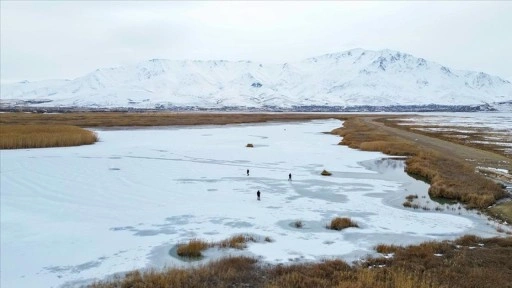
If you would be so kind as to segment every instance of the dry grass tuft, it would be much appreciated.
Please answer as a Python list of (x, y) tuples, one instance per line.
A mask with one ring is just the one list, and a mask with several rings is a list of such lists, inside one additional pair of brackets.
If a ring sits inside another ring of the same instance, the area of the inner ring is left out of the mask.
[[(214, 243), (209, 243), (205, 241), (198, 239), (192, 239), (187, 243), (178, 245), (177, 252), (178, 256), (194, 258), (202, 256), (201, 252), (209, 248), (213, 247), (226, 248), (243, 249), (247, 247), (246, 242), (258, 242), (252, 235), (238, 234), (240, 235), (235, 235), (227, 239)], [(266, 242), (270, 242), (274, 241), (269, 237), (266, 237), (265, 240)]]
[(178, 245), (177, 252), (178, 255), (184, 257), (188, 257), (193, 258), (202, 256), (201, 252), (212, 246), (210, 244), (204, 241), (197, 239), (192, 239), (186, 244), (184, 244)]
[(35, 148), (58, 147), (75, 146), (92, 144), (98, 141), (98, 137), (94, 132), (74, 126), (64, 125), (0, 125), (0, 149), (12, 149)]
[(136, 271), (127, 273), (125, 277), (95, 283), (89, 286), (93, 288), (145, 287), (154, 287), (158, 288), (171, 287), (238, 287), (242, 287), (242, 283), (251, 283), (259, 288), (264, 279), (261, 275), (261, 269), (255, 265), (257, 260), (246, 257), (229, 257), (204, 265), (187, 269), (179, 268), (167, 269), (163, 271), (158, 271), (152, 270), (144, 272)]
[(482, 242), (483, 239), (477, 236), (473, 235), (465, 235), (455, 240), (454, 243), (458, 245), (465, 246), (472, 246), (477, 245), (477, 244)]
[(255, 238), (249, 235), (245, 235), (241, 234), (240, 235), (236, 235), (229, 238), (225, 240), (220, 241), (217, 245), (221, 248), (227, 248), (242, 249), (246, 248), (246, 243), (249, 242), (256, 242)]
[(331, 176), (332, 174), (332, 173), (324, 169), (321, 173), (321, 175), (326, 176)]
[(384, 254), (388, 254), (395, 253), (398, 249), (402, 248), (401, 247), (393, 245), (380, 244), (376, 246), (375, 249), (378, 253)]
[(328, 225), (327, 226), (328, 229), (335, 230), (340, 230), (351, 227), (359, 227), (358, 225), (349, 218), (343, 217), (337, 217), (333, 219), (332, 219), (330, 224)]
[[(509, 287), (512, 282), (512, 262), (510, 258), (512, 251), (512, 237), (484, 239), (472, 236), (466, 236), (451, 242), (431, 242), (403, 247), (388, 245), (379, 245), (376, 249), (381, 253), (394, 253), (393, 258), (369, 258), (351, 266), (340, 260), (331, 260), (318, 263), (306, 263), (287, 265), (259, 265), (256, 259), (244, 257), (230, 257), (201, 266), (187, 269), (171, 269), (163, 271), (131, 272), (124, 277), (106, 280), (89, 286), (95, 288), (134, 287), (271, 287), (278, 288), (340, 287), (361, 288), (365, 287), (380, 288), (396, 287), (405, 288), (448, 287), (468, 288), (479, 287), (484, 288)], [(479, 242), (485, 246), (473, 248), (456, 246), (464, 243), (470, 244)]]

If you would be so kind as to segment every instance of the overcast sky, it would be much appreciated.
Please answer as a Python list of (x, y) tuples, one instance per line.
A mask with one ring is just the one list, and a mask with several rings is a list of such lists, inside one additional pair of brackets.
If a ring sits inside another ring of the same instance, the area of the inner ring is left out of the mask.
[(1, 79), (3, 83), (15, 81), (63, 78), (74, 79), (98, 68), (132, 64), (155, 58), (178, 60), (194, 59), (203, 60), (247, 60), (266, 63), (281, 63), (297, 61), (310, 57), (357, 48), (375, 50), (387, 48), (404, 52), (440, 63), (451, 68), (486, 72), (512, 81), (512, 1), (484, 2), (473, 1), (469, 2), (440, 1), (436, 2), (345, 2), (266, 1), (262, 2), (180, 2), (176, 1), (142, 2), (128, 1), (108, 2), (78, 1), (27, 1), (23, 2), (1, 1), (1, 29), (0, 33)]

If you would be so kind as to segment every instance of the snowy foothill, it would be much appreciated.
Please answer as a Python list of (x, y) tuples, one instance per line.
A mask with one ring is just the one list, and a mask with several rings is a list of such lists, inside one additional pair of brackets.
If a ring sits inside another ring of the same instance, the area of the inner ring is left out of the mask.
[[(235, 253), (249, 255), (269, 263), (287, 263), (339, 257), (349, 262), (375, 254), (374, 247), (380, 243), (402, 245), (432, 240), (453, 239), (465, 234), (474, 234), (486, 237), (500, 235), (486, 218), (469, 211), (424, 211), (404, 208), (402, 204), (408, 194), (426, 195), (428, 185), (403, 173), (403, 161), (375, 152), (362, 152), (339, 145), (340, 137), (324, 133), (343, 125), (338, 119), (291, 123), (272, 123), (217, 126), (169, 127), (114, 130), (96, 130), (101, 141), (93, 145), (62, 148), (1, 150), (1, 287), (74, 287), (133, 269), (156, 268), (193, 265)], [(223, 240), (238, 234), (249, 234), (260, 240), (241, 251), (209, 249), (201, 261), (190, 262), (175, 255), (175, 246), (194, 238), (214, 242)], [(336, 231), (325, 229), (331, 219), (338, 216), (352, 218), (360, 227)], [(331, 172), (331, 176), (319, 175), (324, 168)], [(294, 221), (303, 221), (303, 228), (294, 227)], [(261, 201), (257, 200), (256, 193), (261, 190)], [(266, 236), (273, 241), (263, 241)]]

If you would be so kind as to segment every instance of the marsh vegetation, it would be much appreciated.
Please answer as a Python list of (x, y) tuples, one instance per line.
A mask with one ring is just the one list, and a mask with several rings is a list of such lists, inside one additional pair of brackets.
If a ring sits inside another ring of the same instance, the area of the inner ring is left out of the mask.
[(37, 125), (32, 124), (28, 125), (0, 125), (0, 149), (12, 149), (35, 148), (60, 147), (86, 145), (92, 144), (98, 141), (96, 133), (79, 127), (67, 125)]
[(379, 245), (375, 248), (378, 253), (392, 255), (391, 257), (370, 257), (350, 265), (342, 260), (329, 260), (316, 263), (303, 263), (288, 265), (261, 265), (257, 259), (246, 257), (229, 257), (193, 268), (173, 268), (160, 271), (154, 270), (128, 272), (126, 276), (94, 283), (89, 287), (96, 288), (133, 287), (261, 287), (265, 288), (284, 287), (294, 288), (325, 287), (374, 287), (378, 288), (397, 287), (410, 288), (425, 287), (456, 287), (465, 288), (479, 287), (484, 288), (509, 287), (512, 282), (512, 260), (512, 237), (483, 239), (477, 236), (467, 235), (453, 241), (431, 242), (407, 246)]

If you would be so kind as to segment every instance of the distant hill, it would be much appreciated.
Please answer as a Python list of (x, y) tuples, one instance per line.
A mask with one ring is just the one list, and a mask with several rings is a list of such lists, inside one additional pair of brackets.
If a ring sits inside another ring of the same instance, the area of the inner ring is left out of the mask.
[(100, 69), (73, 80), (54, 80), (16, 83), (1, 86), (1, 108), (21, 106), (42, 107), (173, 109), (185, 108), (216, 109), (288, 110), (302, 107), (306, 110), (328, 110), (333, 107), (342, 110), (370, 110), (374, 107), (404, 109), (408, 107), (430, 107), (434, 110), (449, 107), (470, 106), (485, 109), (502, 108), (509, 109), (512, 102), (512, 84), (507, 80), (481, 72), (454, 70), (436, 63), (401, 52), (389, 50), (374, 51), (358, 49), (310, 58), (299, 62), (267, 65), (248, 61), (178, 61), (155, 59), (134, 65)]

